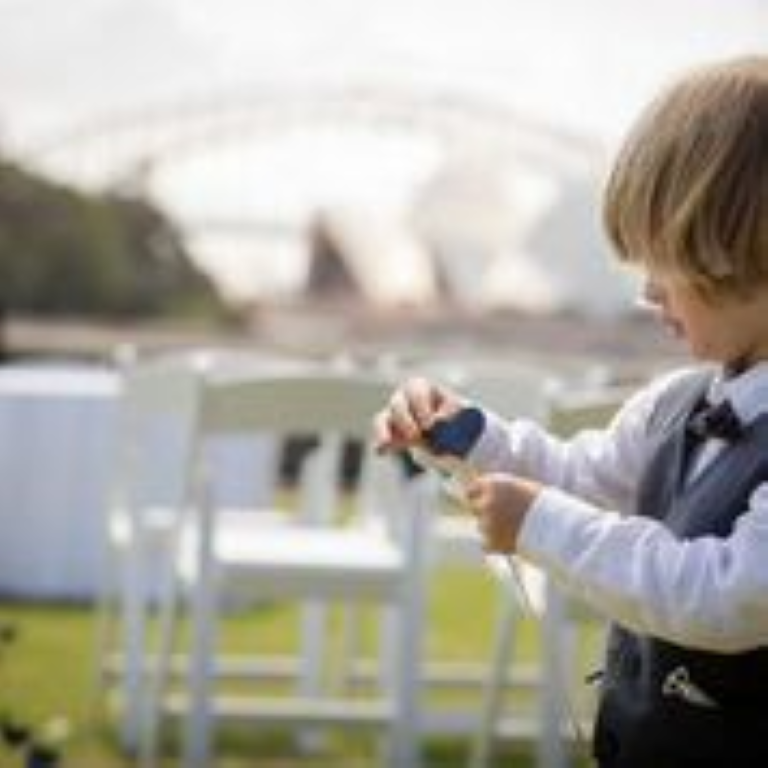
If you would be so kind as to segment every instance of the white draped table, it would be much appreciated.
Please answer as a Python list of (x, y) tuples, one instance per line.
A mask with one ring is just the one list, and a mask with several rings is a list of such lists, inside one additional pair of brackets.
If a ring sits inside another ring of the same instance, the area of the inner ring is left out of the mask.
[(96, 592), (104, 552), (103, 519), (112, 452), (119, 383), (113, 372), (92, 365), (36, 365), (0, 366), (0, 594), (24, 597), (63, 599), (89, 598)]
[[(114, 476), (120, 385), (116, 371), (92, 364), (37, 364), (0, 366), (0, 596), (49, 599), (92, 599), (100, 593), (108, 550), (106, 537), (110, 479)], [(277, 445), (264, 437), (257, 441), (227, 440), (213, 447), (221, 503), (246, 508), (264, 504), (274, 486)], [(160, 438), (152, 481), (160, 494), (167, 483), (168, 455), (179, 448), (170, 434)]]

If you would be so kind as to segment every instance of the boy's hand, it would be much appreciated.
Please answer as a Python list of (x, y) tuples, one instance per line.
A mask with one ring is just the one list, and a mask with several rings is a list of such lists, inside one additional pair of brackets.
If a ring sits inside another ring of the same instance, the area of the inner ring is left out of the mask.
[(463, 407), (464, 401), (455, 393), (424, 378), (411, 378), (394, 391), (386, 407), (377, 414), (374, 420), (374, 440), (379, 452), (403, 450), (423, 444), (424, 435), (436, 421), (453, 415)]
[(474, 480), (466, 487), (465, 496), (467, 506), (477, 519), (478, 528), (483, 539), (486, 551), (495, 554), (512, 554), (516, 550), (517, 538), (525, 516), (543, 487), (534, 481), (507, 474), (492, 473), (480, 476)]

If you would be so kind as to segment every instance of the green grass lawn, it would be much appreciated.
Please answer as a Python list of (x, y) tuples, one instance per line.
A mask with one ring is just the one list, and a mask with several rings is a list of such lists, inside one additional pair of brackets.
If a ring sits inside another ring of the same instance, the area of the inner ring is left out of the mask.
[[(116, 768), (133, 764), (118, 748), (114, 709), (98, 690), (95, 657), (95, 621), (90, 607), (0, 603), (0, 621), (13, 623), (19, 633), (15, 641), (5, 647), (0, 663), (0, 711), (30, 724), (39, 732), (54, 719), (65, 718), (71, 731), (65, 743), (63, 765), (84, 768)], [(441, 568), (434, 581), (430, 596), (426, 653), (428, 660), (480, 660), (489, 657), (498, 592), (492, 576), (480, 569)], [(289, 734), (278, 732), (266, 734), (251, 728), (244, 730), (220, 729), (217, 768), (244, 768), (256, 764), (273, 768), (322, 768), (369, 767), (377, 765), (375, 740), (364, 734), (332, 733), (317, 754), (303, 754)], [(261, 606), (229, 616), (224, 623), (222, 643), (228, 652), (244, 651), (256, 641), (266, 650), (283, 649), (295, 633), (296, 611), (285, 606)], [(426, 767), (461, 768), (467, 764), (468, 746), (466, 738), (441, 738), (426, 739), (424, 754)], [(478, 690), (453, 691), (430, 692), (426, 700), (430, 707), (478, 707)], [(499, 744), (496, 764), (511, 768), (533, 766), (530, 744)], [(526, 622), (521, 632), (520, 656), (533, 665), (536, 661), (537, 633), (533, 622)], [(532, 692), (511, 693), (508, 706), (522, 709), (536, 707)], [(23, 765), (8, 749), (0, 747), (0, 768)], [(371, 615), (364, 622), (365, 647), (373, 648), (375, 634)], [(172, 734), (167, 734), (166, 766), (178, 765)], [(587, 636), (584, 654), (593, 655), (595, 643)]]

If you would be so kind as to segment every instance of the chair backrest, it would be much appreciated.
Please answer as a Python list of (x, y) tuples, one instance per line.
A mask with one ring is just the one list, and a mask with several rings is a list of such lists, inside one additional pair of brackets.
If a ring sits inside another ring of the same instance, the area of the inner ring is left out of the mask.
[(142, 508), (148, 505), (178, 505), (183, 497), (184, 452), (192, 434), (198, 402), (198, 383), (187, 373), (187, 366), (175, 361), (157, 359), (145, 362), (129, 362), (122, 367), (121, 393), (110, 514), (113, 522), (130, 523), (132, 529), (141, 523), (140, 517)]
[(424, 369), (428, 375), (435, 375), (438, 380), (475, 400), (482, 406), (510, 419), (521, 418), (544, 419), (548, 411), (548, 395), (553, 383), (553, 377), (550, 371), (531, 363), (475, 361), (470, 361), (459, 364), (434, 362)]
[(598, 429), (606, 426), (625, 402), (631, 390), (624, 387), (608, 386), (604, 387), (572, 390), (568, 391), (561, 389), (550, 394), (548, 413), (548, 426), (555, 434), (566, 438), (586, 429)]
[[(160, 355), (131, 361), (123, 366), (123, 386), (118, 459), (115, 463), (117, 474), (113, 486), (118, 494), (132, 494), (134, 506), (162, 504), (179, 507), (188, 491), (184, 486), (195, 436), (209, 425), (201, 426), (201, 420), (213, 389), (209, 385), (209, 377), (221, 370), (247, 371), (268, 378), (273, 371), (296, 371), (304, 365), (301, 361), (249, 356), (212, 350)], [(263, 506), (271, 502), (276, 483), (280, 446), (266, 435), (245, 434), (245, 430), (222, 429), (218, 438), (207, 443), (206, 449), (217, 473), (219, 500), (228, 506)]]
[(370, 434), (372, 417), (385, 401), (393, 385), (387, 378), (359, 373), (317, 369), (264, 372), (246, 369), (209, 370), (205, 377), (203, 399), (199, 426), (203, 432), (240, 433), (245, 432), (308, 433), (335, 432), (352, 437), (363, 438)]
[[(246, 365), (211, 367), (202, 372), (199, 414), (197, 425), (198, 444), (220, 435), (268, 435), (284, 444), (297, 436), (317, 443), (300, 468), (298, 507), (304, 523), (327, 524), (339, 516), (341, 487), (350, 482), (349, 458), (353, 457), (352, 481), (362, 491), (353, 497), (359, 506), (346, 509), (345, 514), (353, 512), (373, 518), (383, 506), (374, 500), (382, 495), (384, 485), (393, 481), (391, 467), (384, 461), (373, 462), (370, 439), (373, 416), (386, 400), (392, 390), (392, 381), (385, 376), (316, 365), (300, 368), (267, 371)], [(371, 488), (379, 488), (377, 494), (371, 493)]]

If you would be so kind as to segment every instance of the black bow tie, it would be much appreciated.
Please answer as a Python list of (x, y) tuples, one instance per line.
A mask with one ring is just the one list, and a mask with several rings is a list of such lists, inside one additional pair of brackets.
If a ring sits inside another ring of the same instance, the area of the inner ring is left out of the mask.
[(724, 400), (716, 405), (707, 405), (694, 413), (688, 422), (687, 427), (689, 433), (699, 439), (715, 438), (728, 442), (733, 442), (741, 438), (744, 432), (744, 426), (728, 400)]

